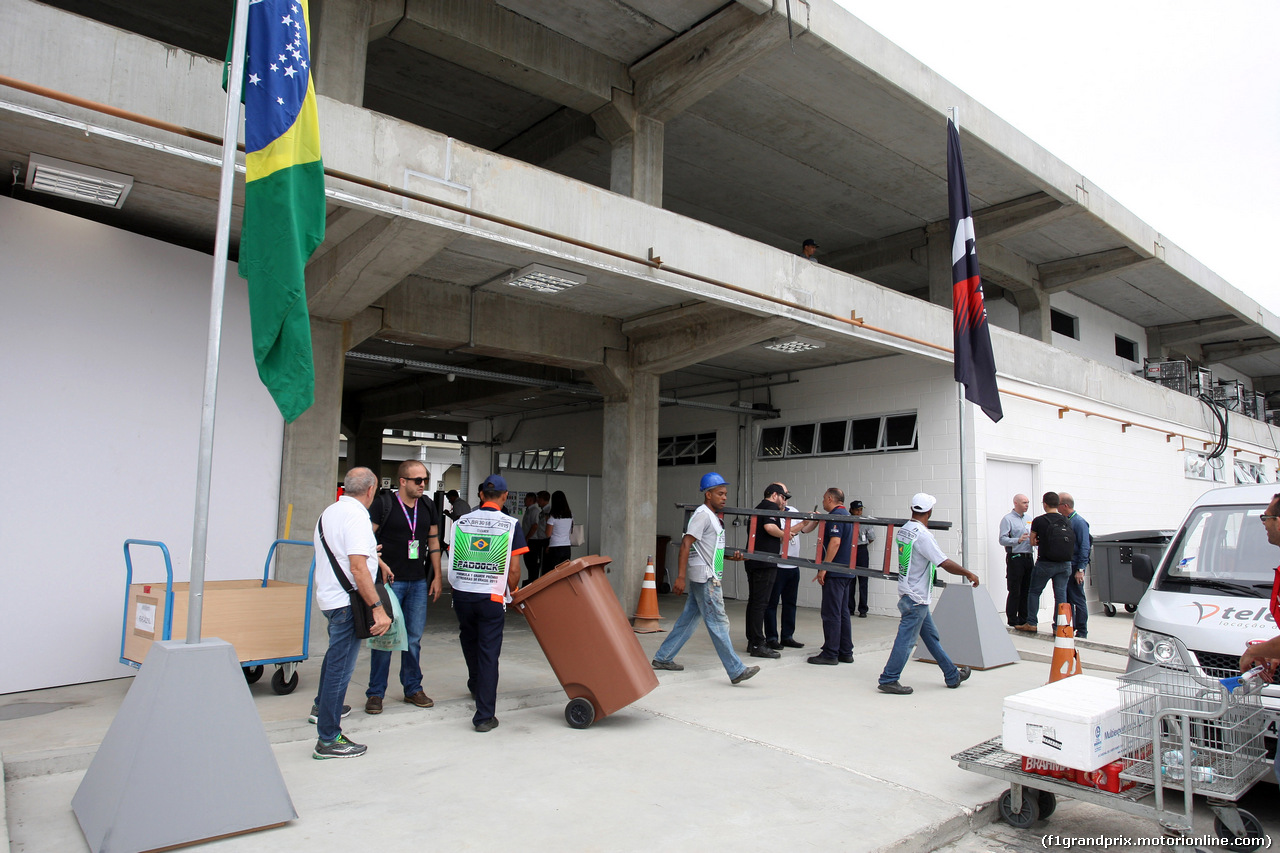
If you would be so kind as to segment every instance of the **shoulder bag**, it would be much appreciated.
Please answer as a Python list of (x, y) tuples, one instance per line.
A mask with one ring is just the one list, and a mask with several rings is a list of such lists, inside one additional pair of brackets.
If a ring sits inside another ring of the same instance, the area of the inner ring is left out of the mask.
[[(361, 595), (341, 569), (325, 537), (321, 519), (318, 523), (319, 537), (340, 585), (349, 596), (356, 637), (364, 640), (374, 635), (371, 633), (375, 623), (372, 606), (366, 603)], [(374, 587), (382, 602), (382, 606), (389, 619), (394, 614), (388, 591), (381, 580), (375, 580)]]

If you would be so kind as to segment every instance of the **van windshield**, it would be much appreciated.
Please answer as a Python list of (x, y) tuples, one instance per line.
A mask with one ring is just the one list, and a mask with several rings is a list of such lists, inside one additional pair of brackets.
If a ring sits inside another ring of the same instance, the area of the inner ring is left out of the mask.
[(1264, 527), (1259, 519), (1265, 508), (1258, 506), (1201, 507), (1189, 520), (1172, 546), (1166, 569), (1157, 582), (1155, 589), (1176, 592), (1202, 592), (1249, 597), (1269, 597), (1280, 556), (1280, 551), (1268, 543)]

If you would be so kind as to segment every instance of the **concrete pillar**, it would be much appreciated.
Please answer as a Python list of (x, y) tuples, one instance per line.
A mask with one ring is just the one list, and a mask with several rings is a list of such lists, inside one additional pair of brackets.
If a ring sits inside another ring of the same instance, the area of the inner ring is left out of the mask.
[(953, 306), (953, 267), (951, 257), (951, 245), (948, 222), (930, 224), (926, 229), (929, 290), (929, 301), (934, 304), (949, 308)]
[(1022, 290), (1013, 292), (1019, 311), (1019, 332), (1023, 335), (1047, 343), (1052, 343), (1049, 295), (1039, 288), (1031, 290)]
[[(383, 474), (382, 468), (383, 452), (383, 434), (384, 424), (379, 421), (367, 421), (362, 423), (357, 433), (353, 436), (348, 436), (348, 450), (347, 467), (361, 466), (368, 467), (381, 478)], [(393, 487), (399, 484), (393, 483)]]
[(311, 51), (316, 90), (320, 94), (356, 106), (362, 106), (365, 83), (368, 41), (371, 19), (371, 4), (366, 0), (320, 0), (311, 4)]
[(642, 584), (647, 556), (653, 555), (656, 544), (657, 447), (658, 435), (658, 375), (632, 369), (624, 353), (610, 351), (607, 364), (602, 371), (610, 374), (608, 382), (597, 382), (607, 394), (603, 412), (603, 489), (601, 553), (613, 558), (610, 580), (627, 616), (634, 612)]
[[(284, 537), (286, 518), (290, 518), (289, 539), (310, 540), (317, 519), (324, 508), (334, 501), (339, 477), (338, 464), (341, 401), (345, 350), (342, 324), (319, 320), (313, 317), (310, 322), (316, 381), (314, 404), (284, 430), (277, 536)], [(282, 548), (277, 579), (305, 584), (311, 555), (300, 548)]]
[(664, 124), (646, 116), (636, 115), (634, 121), (634, 130), (612, 141), (610, 189), (614, 192), (631, 197), (657, 207), (662, 207), (663, 191), (663, 170)]

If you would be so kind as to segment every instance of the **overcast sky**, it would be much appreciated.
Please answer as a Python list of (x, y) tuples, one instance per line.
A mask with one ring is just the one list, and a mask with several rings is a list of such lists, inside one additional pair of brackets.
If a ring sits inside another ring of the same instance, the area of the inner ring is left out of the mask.
[(1076, 0), (1070, 4), (1014, 0), (837, 0), (846, 8), (1068, 164), (1172, 241), (1275, 314), (1280, 315), (1280, 111), (1280, 2), (1273, 0)]

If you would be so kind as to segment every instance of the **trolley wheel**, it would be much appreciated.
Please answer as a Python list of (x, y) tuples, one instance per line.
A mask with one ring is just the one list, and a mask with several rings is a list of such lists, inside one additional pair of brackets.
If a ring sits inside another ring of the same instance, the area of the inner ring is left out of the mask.
[[(1262, 844), (1265, 838), (1264, 831), (1258, 819), (1251, 813), (1242, 809), (1238, 809), (1237, 813), (1244, 827), (1244, 836), (1238, 836), (1215, 814), (1214, 827), (1216, 835), (1221, 839), (1230, 843), (1230, 849), (1234, 851), (1244, 851), (1244, 853), (1255, 850)], [(1251, 843), (1243, 843), (1246, 839)]]
[(1037, 791), (1037, 800), (1039, 811), (1039, 819), (1046, 820), (1055, 812), (1057, 804), (1056, 794), (1046, 791)]
[(272, 677), (271, 682), (271, 686), (274, 692), (280, 695), (286, 695), (290, 693), (298, 686), (299, 680), (299, 675), (296, 670), (292, 673), (292, 677), (286, 681), (283, 668), (277, 668)]
[(1103, 609), (1106, 616), (1110, 617), (1114, 617), (1117, 613), (1117, 609), (1114, 604), (1106, 603), (1103, 605)]
[(264, 665), (256, 665), (254, 666), (247, 666), (242, 668), (246, 682), (250, 684), (256, 683), (263, 675), (264, 669)]
[(1124, 604), (1126, 612), (1131, 614), (1136, 612), (1138, 606), (1134, 604)]
[(565, 717), (568, 724), (575, 729), (585, 729), (591, 725), (595, 717), (594, 707), (589, 700), (580, 697), (572, 699), (565, 707)]
[(1012, 810), (1012, 790), (1006, 790), (1001, 796), (998, 803), (998, 807), (1001, 818), (1007, 823), (1017, 829), (1027, 829), (1039, 818), (1038, 793), (1024, 787), (1022, 797), (1021, 810), (1016, 815)]

